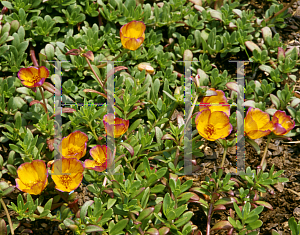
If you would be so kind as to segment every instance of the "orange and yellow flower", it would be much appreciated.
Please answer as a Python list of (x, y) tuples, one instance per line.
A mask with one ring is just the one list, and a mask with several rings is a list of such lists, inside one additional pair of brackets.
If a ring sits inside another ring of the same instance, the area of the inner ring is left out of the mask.
[(22, 84), (30, 88), (42, 86), (45, 81), (45, 79), (49, 77), (49, 73), (48, 69), (44, 66), (42, 66), (38, 68), (31, 66), (27, 68), (21, 68), (18, 73), (18, 78), (21, 80)]
[(74, 132), (73, 132), (69, 135), (68, 136), (63, 138), (62, 141), (62, 156), (65, 158), (74, 158), (78, 159), (78, 160), (84, 156), (85, 156), (87, 147), (88, 138), (86, 134), (80, 131), (76, 131)]
[(229, 121), (229, 118), (226, 113), (221, 111), (217, 111), (211, 112), (210, 108), (202, 111), (197, 115), (195, 119), (196, 127), (200, 135), (206, 139), (210, 141), (214, 141), (218, 139), (227, 137), (231, 132), (232, 130), (232, 126)]
[(112, 114), (108, 114), (103, 117), (103, 121), (107, 135), (112, 136), (113, 136), (113, 128), (114, 130), (114, 134), (115, 138), (116, 138), (124, 134), (127, 130), (129, 126), (129, 120), (125, 120), (120, 118), (114, 118), (114, 115)]
[(90, 154), (94, 160), (90, 160), (90, 159), (85, 160), (84, 165), (85, 168), (90, 169), (101, 172), (107, 169), (107, 146), (103, 145), (97, 145), (90, 150)]
[(61, 159), (55, 160), (52, 166), (52, 174), (51, 176), (53, 180), (56, 185), (55, 188), (60, 191), (65, 192), (70, 192), (78, 188), (83, 178), (83, 174), (84, 168), (83, 163), (75, 158), (63, 158)]
[[(230, 115), (230, 107), (228, 103), (227, 104), (227, 99), (223, 91), (221, 90), (215, 90), (214, 88), (210, 88), (210, 90), (214, 91), (218, 94), (217, 95), (206, 97), (204, 97), (201, 101), (199, 108), (199, 111), (208, 110), (208, 108), (211, 112), (220, 111), (225, 112), (229, 117)], [(218, 105), (215, 105), (216, 104)]]
[(18, 177), (19, 178), (15, 179), (16, 183), (16, 187), (20, 190), (27, 193), (35, 195), (39, 195), (46, 187), (48, 183), (48, 173), (46, 168), (46, 164), (41, 160), (33, 160), (31, 163), (27, 162), (20, 165), (17, 171)]
[(272, 119), (273, 125), (274, 123), (274, 128), (273, 133), (276, 135), (284, 135), (286, 134), (295, 127), (295, 122), (283, 111), (278, 111), (280, 110), (276, 111)]
[(273, 121), (272, 123), (270, 120), (269, 114), (266, 113), (257, 108), (254, 108), (250, 107), (247, 112), (245, 120), (245, 127), (244, 131), (250, 139), (256, 139), (269, 135), (274, 129)]
[(131, 50), (137, 50), (143, 42), (145, 38), (145, 33), (144, 33), (146, 28), (145, 24), (141, 21), (132, 21), (122, 26), (120, 30), (120, 34), (121, 42), (124, 48)]

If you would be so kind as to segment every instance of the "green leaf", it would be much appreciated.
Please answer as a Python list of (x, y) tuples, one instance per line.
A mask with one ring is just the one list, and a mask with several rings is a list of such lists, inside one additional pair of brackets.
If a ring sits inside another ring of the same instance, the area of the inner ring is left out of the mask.
[(1, 1), (1, 4), (11, 10), (15, 9), (14, 8), (10, 2), (6, 1)]
[(3, 218), (2, 220), (1, 218), (0, 223), (0, 235), (7, 235), (7, 231), (6, 224)]
[(53, 61), (54, 55), (54, 46), (51, 44), (47, 44), (45, 47), (45, 51), (47, 58), (47, 60), (51, 61), (52, 59)]
[(104, 231), (103, 228), (100, 227), (96, 225), (90, 225), (86, 226), (86, 227), (84, 231), (87, 233), (96, 232), (100, 232)]
[(10, 174), (14, 176), (17, 176), (17, 171), (15, 167), (9, 164), (6, 165), (8, 166), (6, 166)]
[(259, 206), (253, 210), (249, 213), (248, 217), (252, 217), (251, 216), (260, 214), (263, 210), (265, 208), (263, 206)]
[(144, 192), (144, 194), (141, 200), (141, 204), (142, 208), (146, 208), (149, 198), (150, 194), (150, 189), (151, 188), (147, 187)]
[(292, 235), (298, 235), (297, 232), (297, 224), (294, 217), (291, 217), (288, 221), (289, 228), (291, 229), (292, 233)]
[(134, 156), (134, 150), (132, 146), (127, 143), (123, 142), (119, 143), (122, 145), (128, 150), (132, 157)]
[(145, 209), (139, 214), (139, 215), (137, 219), (139, 221), (141, 221), (153, 213), (154, 209), (154, 207), (150, 207)]
[(170, 98), (174, 101), (177, 101), (174, 97), (167, 92), (163, 90), (164, 93)]
[(237, 204), (235, 202), (233, 203), (234, 207), (234, 208), (239, 218), (242, 219), (243, 217), (241, 212)]
[(262, 224), (263, 224), (261, 220), (257, 220), (257, 221), (251, 223), (246, 226), (247, 230), (253, 230), (258, 228), (262, 226)]
[(107, 209), (109, 209), (116, 203), (117, 199), (111, 198), (109, 198), (107, 204)]
[(120, 221), (112, 227), (112, 230), (111, 228), (109, 234), (112, 235), (119, 235), (123, 230), (126, 226), (129, 220), (130, 219), (124, 219)]
[(53, 202), (53, 198), (52, 198), (48, 200), (44, 207), (44, 210), (51, 210), (52, 202)]
[(137, 128), (140, 124), (142, 120), (143, 119), (139, 119), (137, 120), (132, 124), (131, 125), (128, 130), (128, 134), (129, 133)]
[(179, 218), (179, 219), (174, 222), (174, 224), (178, 227), (180, 227), (187, 223), (192, 217), (193, 216), (193, 212), (189, 211), (185, 213)]
[(188, 180), (182, 184), (180, 188), (180, 192), (182, 193), (189, 189), (189, 187), (190, 189), (193, 183), (193, 180)]
[(155, 187), (151, 187), (151, 193), (162, 193), (163, 191), (166, 187), (166, 186), (162, 184), (158, 184), (158, 185), (153, 186)]
[(164, 198), (163, 203), (163, 212), (166, 216), (169, 210), (170, 208), (171, 210), (171, 198), (169, 193), (167, 193)]

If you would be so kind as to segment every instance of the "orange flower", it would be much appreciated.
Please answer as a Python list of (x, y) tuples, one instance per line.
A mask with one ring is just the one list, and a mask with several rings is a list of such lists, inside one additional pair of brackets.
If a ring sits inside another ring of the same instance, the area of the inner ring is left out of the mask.
[[(222, 111), (226, 113), (229, 117), (230, 115), (230, 107), (228, 103), (227, 104), (227, 99), (223, 91), (221, 90), (216, 90), (213, 88), (212, 88), (209, 90), (216, 91), (217, 95), (206, 97), (204, 97), (201, 101), (199, 108), (199, 111), (208, 110), (208, 109), (212, 112), (218, 111)], [(225, 104), (223, 105), (210, 105), (212, 104)]]
[(121, 42), (124, 48), (126, 48), (130, 50), (137, 50), (143, 42), (145, 38), (145, 33), (144, 33), (146, 28), (145, 24), (141, 21), (132, 21), (122, 26), (120, 30), (120, 34)]
[(112, 136), (113, 130), (114, 127), (114, 134), (115, 138), (116, 138), (124, 134), (127, 130), (129, 126), (129, 120), (125, 120), (120, 118), (114, 118), (114, 115), (112, 114), (111, 113), (109, 117), (108, 114), (103, 117), (103, 121), (105, 128), (106, 133), (111, 136)]
[(68, 136), (63, 138), (62, 141), (62, 156), (65, 158), (75, 158), (79, 160), (81, 158), (86, 154), (87, 144), (88, 138), (86, 134), (80, 131), (77, 131), (73, 132), (69, 135)]
[(33, 160), (31, 163), (27, 162), (20, 165), (17, 171), (18, 175), (19, 178), (15, 179), (16, 183), (16, 187), (20, 190), (27, 193), (35, 195), (42, 194), (40, 193), (44, 190), (48, 183), (48, 174), (45, 163), (41, 160)]
[(231, 132), (232, 130), (232, 126), (229, 121), (229, 117), (225, 113), (221, 111), (217, 111), (211, 112), (211, 109), (201, 111), (195, 118), (196, 127), (200, 135), (206, 139), (212, 141), (214, 141), (218, 139), (227, 137)]
[(274, 125), (273, 124), (270, 120), (269, 114), (266, 113), (257, 108), (254, 108), (250, 107), (247, 112), (245, 120), (245, 132), (248, 136), (249, 138), (253, 139), (257, 139), (265, 136), (270, 134), (274, 129)]
[(75, 158), (64, 158), (56, 160), (55, 160), (53, 165), (52, 166), (52, 174), (51, 176), (53, 180), (56, 185), (55, 188), (60, 191), (65, 192), (70, 192), (78, 188), (83, 178), (83, 174), (84, 168), (83, 163)]
[(283, 111), (278, 111), (280, 110), (276, 111), (272, 119), (273, 125), (274, 123), (274, 128), (273, 133), (277, 135), (284, 135), (286, 134), (295, 127), (295, 122)]
[(103, 145), (97, 145), (90, 150), (90, 154), (94, 160), (90, 160), (90, 159), (85, 160), (84, 165), (85, 168), (90, 169), (101, 172), (107, 169), (107, 146)]
[(21, 80), (22, 84), (30, 88), (42, 86), (45, 81), (45, 79), (49, 77), (49, 73), (48, 69), (44, 66), (42, 66), (38, 68), (31, 66), (27, 68), (21, 68), (18, 73), (18, 78)]

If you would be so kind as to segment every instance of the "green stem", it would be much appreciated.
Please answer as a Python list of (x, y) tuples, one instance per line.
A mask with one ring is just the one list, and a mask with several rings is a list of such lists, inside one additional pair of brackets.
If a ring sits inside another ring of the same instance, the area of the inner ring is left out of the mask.
[(91, 122), (88, 122), (89, 127), (91, 130), (94, 136), (94, 137), (99, 144), (100, 142), (97, 135), (95, 131), (92, 127), (92, 126)]
[(46, 107), (43, 106), (44, 109), (47, 115), (48, 122), (50, 120), (49, 117), (49, 116), (46, 104), (45, 100), (44, 93), (41, 87), (38, 87), (40, 91), (43, 101), (43, 102), (45, 106)]
[[(115, 61), (122, 56), (127, 52), (130, 51), (128, 49), (124, 49), (119, 55), (115, 57), (112, 61)], [(102, 68), (108, 65), (106, 64), (108, 63), (103, 63), (105, 64), (101, 64), (95, 67), (99, 68)]]
[(227, 148), (229, 147), (224, 147), (224, 151), (221, 165), (221, 169), (224, 165), (225, 159), (227, 151)]
[[(178, 105), (177, 101), (174, 105), (173, 109), (172, 110), (168, 116), (167, 118), (170, 119)], [(164, 123), (161, 129), (163, 131), (165, 129), (166, 125), (166, 123)]]
[(128, 158), (127, 160), (126, 155), (123, 156), (125, 160), (127, 165), (130, 167), (131, 171), (134, 171), (134, 169), (131, 165), (129, 161), (128, 163)]
[(150, 153), (147, 155), (150, 156), (162, 154), (165, 152), (169, 152), (178, 148), (176, 147), (178, 146), (174, 147), (164, 150)]
[(5, 211), (9, 224), (11, 232), (12, 235), (14, 235), (14, 230), (12, 222), (7, 208), (2, 198), (0, 198), (1, 203)]
[[(113, 59), (113, 61), (114, 61), (121, 57), (127, 52), (130, 51), (128, 49), (124, 49), (120, 54)], [(106, 84), (107, 80), (107, 75), (104, 81), (104, 86)], [(107, 65), (107, 63), (104, 64)], [(102, 64), (101, 66), (103, 66)], [(98, 66), (97, 67), (98, 69)]]
[(199, 96), (199, 94), (197, 94), (194, 100), (193, 105), (190, 112), (187, 120), (186, 123), (189, 123), (189, 119), (190, 120), (195, 106)]
[(268, 146), (270, 142), (272, 135), (270, 134), (269, 133), (268, 137), (264, 152), (264, 154), (260, 165), (262, 166), (262, 172), (264, 170), (263, 167), (264, 162), (267, 154), (268, 148)]
[(91, 64), (88, 58), (85, 57), (86, 60), (90, 68), (97, 79), (98, 81), (105, 93), (107, 96), (107, 92), (104, 88), (104, 86), (101, 80), (96, 73), (94, 69), (93, 69)]

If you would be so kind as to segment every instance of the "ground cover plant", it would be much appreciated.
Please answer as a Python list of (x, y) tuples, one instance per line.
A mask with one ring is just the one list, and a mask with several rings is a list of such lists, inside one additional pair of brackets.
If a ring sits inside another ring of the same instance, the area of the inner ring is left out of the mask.
[[(1, 207), (0, 234), (150, 234), (154, 235), (173, 234), (276, 234), (300, 234), (300, 207), (294, 206), (300, 199), (299, 179), (292, 182), (295, 190), (286, 188), (299, 168), (296, 162), (299, 157), (300, 113), (299, 46), (291, 46), (284, 42), (280, 33), (287, 28), (287, 19), (292, 19), (288, 9), (296, 2), (263, 1), (261, 11), (252, 10), (254, 3), (231, 0), (175, 0), (162, 2), (137, 0), (55, 0), (14, 0), (1, 2), (0, 27), (0, 197)], [(289, 193), (293, 204), (285, 206), (292, 212), (273, 226), (266, 222), (272, 210), (282, 219), (279, 194), (285, 190)], [(291, 156), (280, 165), (275, 156), (280, 155), (287, 144), (293, 147)], [(274, 195), (274, 204), (268, 200)], [(284, 164), (290, 164), (287, 172)]]

